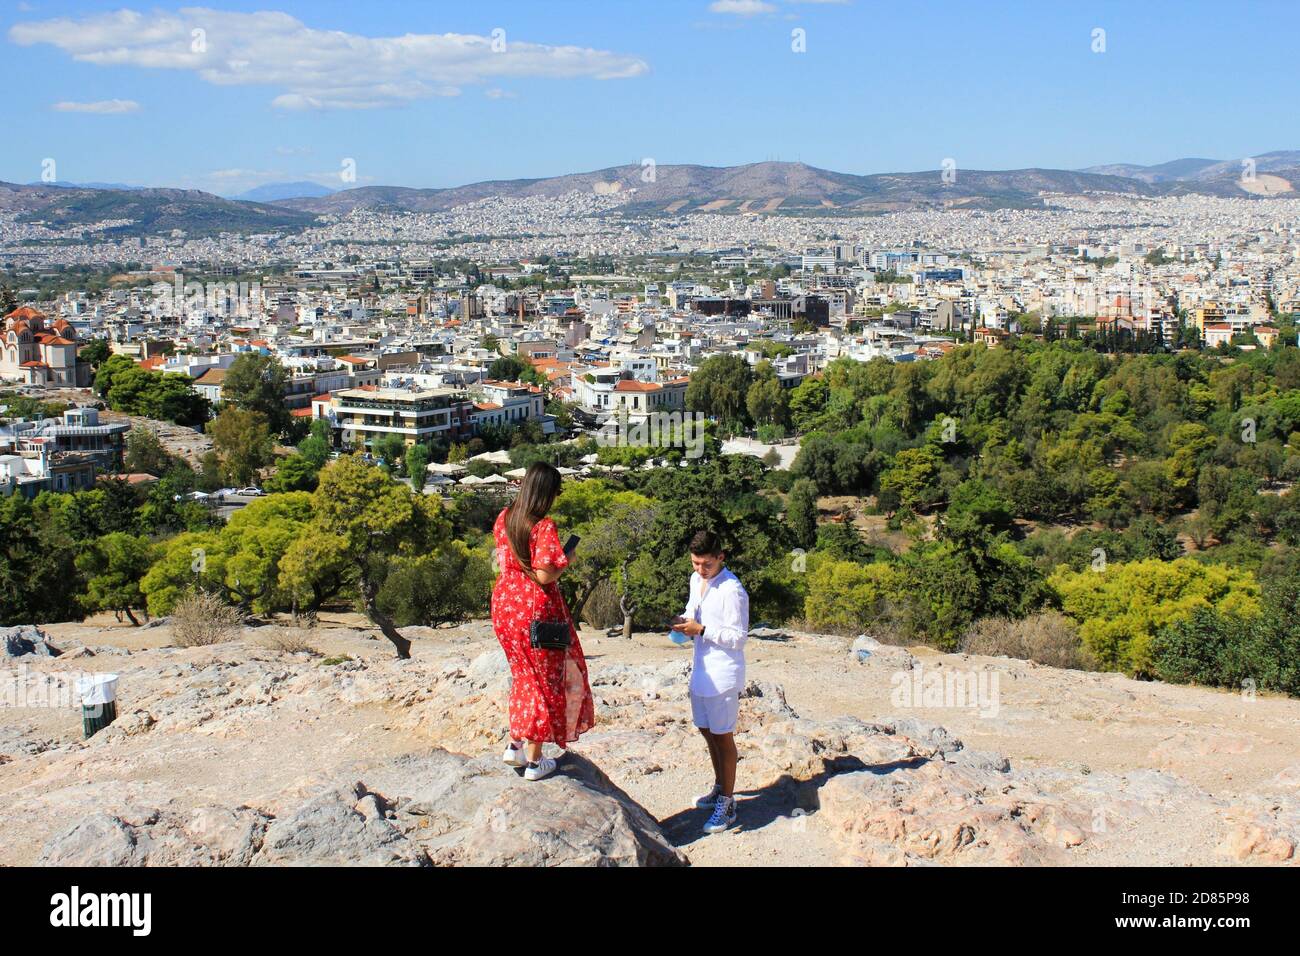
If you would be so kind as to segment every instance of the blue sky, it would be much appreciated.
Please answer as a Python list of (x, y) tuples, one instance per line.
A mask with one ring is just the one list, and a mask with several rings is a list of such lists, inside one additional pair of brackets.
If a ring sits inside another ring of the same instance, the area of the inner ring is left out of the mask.
[[(0, 180), (26, 182), (40, 179), (42, 159), (54, 158), (59, 180), (198, 187), (229, 194), (265, 182), (311, 179), (337, 185), (343, 159), (356, 160), (356, 185), (446, 186), (488, 179), (556, 175), (643, 160), (724, 165), (780, 158), (853, 173), (935, 169), (949, 156), (962, 168), (1081, 167), (1108, 162), (1154, 163), (1186, 156), (1231, 159), (1300, 146), (1295, 109), (1300, 3), (1270, 2), (896, 2), (785, 0), (473, 0), (328, 0), (213, 3), (209, 8), (33, 0), (5, 3), (0, 14), (0, 73), (10, 134), (0, 157)], [(806, 53), (791, 50), (794, 29), (806, 31)], [(1093, 52), (1096, 28), (1105, 30), (1105, 52)]]

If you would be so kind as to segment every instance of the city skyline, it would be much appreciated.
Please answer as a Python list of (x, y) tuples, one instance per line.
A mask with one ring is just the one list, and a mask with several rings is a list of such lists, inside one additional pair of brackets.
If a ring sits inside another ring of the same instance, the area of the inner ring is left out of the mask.
[[(248, 3), (224, 3), (221, 10), (145, 8), (123, 13), (104, 3), (19, 4), (0, 20), (7, 55), (2, 67), (21, 144), (0, 158), (0, 179), (22, 183), (40, 180), (45, 159), (56, 159), (59, 181), (187, 187), (231, 196), (267, 183), (308, 180), (339, 188), (369, 185), (445, 187), (486, 180), (543, 177), (643, 162), (724, 166), (777, 159), (856, 174), (938, 169), (948, 157), (965, 169), (1079, 168), (1112, 163), (1154, 164), (1191, 156), (1227, 160), (1292, 146), (1297, 138), (1276, 120), (1287, 104), (1286, 28), (1300, 13), (1278, 4), (1254, 4), (1237, 17), (1169, 16), (1170, 6), (1134, 11), (1103, 2), (1077, 13), (1013, 4), (979, 12), (944, 3), (911, 13), (854, 2), (696, 0), (658, 5), (653, 19), (570, 4), (463, 12), (450, 5), (278, 3), (269, 14)], [(339, 178), (347, 159), (355, 161), (355, 179)], [(1195, 62), (1195, 85), (1178, 64)], [(1231, 130), (1213, 128), (1220, 116), (1231, 116)]]

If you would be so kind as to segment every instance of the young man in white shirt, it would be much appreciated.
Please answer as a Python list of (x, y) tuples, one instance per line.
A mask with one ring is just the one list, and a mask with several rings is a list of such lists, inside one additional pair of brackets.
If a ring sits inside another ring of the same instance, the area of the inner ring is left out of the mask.
[(725, 556), (714, 533), (702, 530), (689, 543), (694, 570), (690, 583), (690, 597), (683, 616), (673, 619), (674, 628), (694, 638), (694, 656), (689, 690), (694, 722), (706, 740), (715, 775), (714, 787), (695, 802), (699, 808), (713, 807), (713, 813), (703, 829), (708, 833), (720, 832), (736, 824), (734, 788), (738, 756), (733, 736), (738, 712), (738, 696), (745, 683), (744, 645), (748, 634), (749, 601), (747, 592), (733, 573), (724, 566)]

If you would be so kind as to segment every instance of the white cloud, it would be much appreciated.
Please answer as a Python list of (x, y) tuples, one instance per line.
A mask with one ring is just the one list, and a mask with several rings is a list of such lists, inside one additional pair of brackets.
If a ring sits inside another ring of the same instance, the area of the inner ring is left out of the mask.
[(777, 8), (773, 4), (757, 0), (715, 0), (709, 7), (711, 12), (722, 14), (729, 14), (745, 16), (750, 16), (758, 14), (775, 12)]
[(497, 88), (492, 88), (484, 91), (484, 95), (491, 99), (513, 99), (517, 97), (517, 93)]
[(266, 86), (278, 90), (271, 104), (285, 110), (368, 109), (393, 106), (429, 97), (459, 95), (462, 86), (489, 82), (495, 79), (554, 78), (619, 79), (647, 74), (650, 66), (638, 57), (575, 46), (550, 46), (513, 39), (461, 34), (408, 34), (392, 37), (369, 37), (337, 31), (313, 29), (284, 12), (237, 13), (187, 7), (175, 12), (122, 10), (78, 18), (65, 18), (18, 23), (9, 29), (9, 39), (20, 45), (51, 44), (81, 62), (103, 65), (192, 71), (208, 83), (221, 86)]
[(135, 112), (140, 109), (140, 104), (134, 100), (112, 99), (99, 101), (87, 102), (63, 101), (53, 104), (52, 109), (62, 112), (72, 112), (98, 114), (119, 114)]

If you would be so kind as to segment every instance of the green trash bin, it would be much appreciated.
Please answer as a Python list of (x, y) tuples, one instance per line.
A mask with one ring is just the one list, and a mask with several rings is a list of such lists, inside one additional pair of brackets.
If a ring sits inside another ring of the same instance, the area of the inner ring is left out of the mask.
[(81, 700), (84, 738), (88, 739), (114, 721), (117, 715), (115, 698), (118, 674), (94, 674), (79, 680), (77, 685)]

